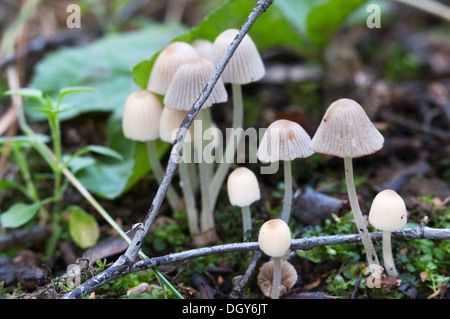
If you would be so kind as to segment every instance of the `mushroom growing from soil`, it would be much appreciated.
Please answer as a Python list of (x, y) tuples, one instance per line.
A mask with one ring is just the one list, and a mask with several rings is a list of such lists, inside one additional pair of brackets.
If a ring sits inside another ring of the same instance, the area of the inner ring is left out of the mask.
[(246, 233), (252, 229), (250, 205), (254, 202), (260, 199), (260, 191), (256, 175), (249, 169), (245, 167), (238, 167), (232, 171), (227, 180), (227, 187), (230, 204), (241, 207), (242, 211), (243, 228), (244, 242), (246, 239)]
[[(182, 111), (189, 111), (205, 87), (215, 68), (212, 62), (205, 58), (196, 58), (188, 61), (180, 65), (173, 76), (166, 93), (164, 100), (165, 107)], [(194, 148), (198, 155), (199, 165), (200, 185), (202, 204), (200, 219), (201, 232), (206, 242), (214, 242), (217, 238), (215, 231), (215, 225), (210, 196), (211, 171), (212, 167), (203, 157), (203, 143), (194, 143)], [(226, 102), (228, 98), (227, 92), (221, 79), (219, 79), (208, 98), (202, 106), (203, 119), (203, 130), (210, 128), (212, 124), (209, 112), (209, 108), (214, 104)], [(200, 132), (202, 137), (204, 132)]]
[[(259, 272), (257, 278), (257, 283), (264, 296), (271, 297), (272, 289), (273, 285), (274, 267), (274, 261), (270, 261), (265, 263), (260, 267)], [(298, 277), (297, 273), (293, 265), (287, 261), (282, 260), (281, 263), (280, 296), (284, 294), (295, 285)]]
[[(233, 158), (242, 136), (243, 121), (244, 113), (242, 93), (242, 85), (260, 80), (265, 74), (265, 68), (261, 57), (256, 46), (250, 36), (246, 34), (237, 48), (224, 70), (221, 76), (224, 83), (231, 83), (231, 88), (233, 99), (233, 113), (232, 128), (236, 129), (236, 144), (233, 137), (227, 144), (224, 158), (229, 159)], [(211, 60), (216, 66), (221, 59), (238, 33), (238, 29), (227, 29), (217, 36), (214, 41), (211, 54)], [(230, 161), (225, 160), (218, 167), (213, 177), (211, 184), (211, 196), (212, 206), (216, 202), (230, 165)]]
[(316, 132), (312, 139), (311, 148), (318, 153), (336, 156), (344, 159), (345, 176), (347, 189), (350, 203), (354, 218), (355, 223), (365, 249), (367, 259), (369, 264), (379, 264), (378, 258), (369, 235), (358, 201), (354, 181), (352, 159), (375, 153), (383, 147), (384, 142), (384, 138), (381, 133), (377, 130), (361, 106), (354, 100), (343, 98), (334, 102), (328, 107)]
[[(123, 114), (122, 125), (123, 132), (125, 137), (133, 140), (146, 142), (151, 168), (158, 182), (161, 183), (164, 173), (157, 150), (156, 141), (159, 137), (159, 125), (162, 112), (162, 104), (158, 97), (153, 93), (147, 90), (141, 89), (130, 94), (126, 100)], [(167, 198), (173, 212), (178, 211), (179, 205), (179, 197), (173, 186), (170, 186), (167, 193)]]
[(262, 138), (257, 151), (257, 156), (260, 161), (264, 163), (282, 161), (284, 166), (284, 175), (285, 191), (281, 215), (281, 219), (288, 223), (290, 216), (292, 204), (292, 175), (291, 162), (296, 158), (304, 158), (308, 157), (314, 153), (310, 147), (311, 139), (310, 137), (300, 124), (286, 119), (281, 119), (272, 123), (267, 129)]
[[(191, 235), (199, 234), (198, 215), (195, 202), (195, 193), (193, 188), (188, 166), (192, 163), (188, 156), (189, 152), (186, 151), (191, 149), (191, 145), (194, 138), (194, 127), (191, 125), (186, 133), (183, 143), (183, 159), (179, 164), (180, 184), (185, 202), (187, 213), (188, 225)], [(169, 143), (173, 143), (177, 135), (179, 128), (187, 113), (187, 111), (182, 111), (174, 109), (168, 107), (164, 107), (160, 118), (159, 129), (160, 138), (164, 141)], [(201, 119), (203, 114), (199, 111), (197, 118)]]
[(273, 258), (274, 270), (271, 297), (273, 299), (279, 299), (280, 294), (281, 272), (281, 257), (287, 253), (291, 244), (291, 236), (289, 227), (282, 219), (272, 219), (267, 221), (261, 226), (258, 237), (259, 247), (264, 253)]
[(401, 196), (397, 194), (394, 190), (387, 189), (378, 193), (373, 200), (369, 214), (369, 222), (376, 228), (383, 231), (383, 258), (386, 271), (389, 276), (397, 277), (398, 273), (396, 269), (392, 253), (391, 238), (391, 232), (394, 231), (403, 229), (407, 221), (407, 213), (404, 201)]

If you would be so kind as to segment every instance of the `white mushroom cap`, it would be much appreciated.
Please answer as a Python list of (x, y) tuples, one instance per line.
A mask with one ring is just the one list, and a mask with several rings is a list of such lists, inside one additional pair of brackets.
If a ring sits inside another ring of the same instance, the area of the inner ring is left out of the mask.
[(328, 108), (324, 115), (321, 123), (312, 139), (311, 147), (315, 152), (325, 154), (332, 155), (343, 158), (355, 158), (374, 153), (383, 147), (384, 138), (380, 132), (376, 129), (368, 117), (361, 105), (351, 99), (343, 98), (332, 103)]
[(228, 178), (227, 183), (227, 187), (229, 199), (231, 204), (241, 207), (250, 206), (254, 202), (260, 199), (260, 191), (258, 181), (255, 174), (249, 169), (245, 167), (238, 167), (232, 171)]
[[(205, 58), (196, 58), (188, 61), (179, 66), (179, 67), (173, 76), (164, 98), (164, 104), (169, 107), (175, 109), (189, 111), (194, 103), (198, 98), (208, 82), (215, 69), (211, 61)], [(219, 78), (210, 95), (202, 106), (202, 108), (209, 107), (214, 104), (228, 101), (228, 95), (222, 80)]]
[(389, 189), (386, 189), (377, 194), (374, 199), (369, 214), (369, 222), (376, 228), (380, 230), (389, 231), (401, 230), (406, 225), (407, 219), (407, 213), (404, 201), (401, 196), (394, 191)]
[[(159, 133), (161, 140), (166, 142), (173, 143), (174, 142), (179, 128), (182, 122), (187, 115), (188, 111), (182, 111), (174, 109), (168, 107), (164, 107), (161, 116), (159, 124)], [(194, 138), (194, 123), (193, 121), (189, 128), (189, 134), (186, 134), (183, 143), (190, 143)], [(200, 111), (197, 115), (195, 119), (202, 120), (202, 112)]]
[(279, 160), (290, 161), (296, 158), (306, 158), (314, 153), (310, 146), (311, 138), (299, 124), (289, 120), (281, 119), (272, 123), (267, 129), (262, 138), (257, 152), (257, 156), (260, 161), (265, 163), (279, 161)]
[(170, 44), (160, 52), (153, 65), (149, 79), (147, 89), (158, 94), (165, 95), (173, 76), (180, 65), (192, 59), (198, 58), (199, 56), (197, 52), (190, 44), (184, 42), (176, 41)]
[(162, 104), (158, 97), (153, 93), (147, 90), (139, 90), (130, 94), (126, 100), (123, 114), (122, 125), (123, 132), (125, 137), (134, 140), (141, 141), (156, 140), (159, 136), (159, 124), (162, 111)]
[[(265, 67), (256, 46), (250, 36), (247, 33), (244, 37), (222, 73), (222, 76), (224, 83), (246, 84), (260, 80), (265, 74)], [(239, 31), (236, 29), (227, 29), (217, 36), (213, 44), (211, 59), (215, 65), (221, 60), (224, 54)]]
[(289, 227), (286, 222), (281, 219), (272, 219), (267, 221), (261, 226), (258, 237), (258, 241), (260, 249), (266, 254), (272, 257), (280, 257), (284, 255), (288, 250), (290, 246), (291, 242), (291, 236)]
[[(272, 288), (273, 282), (273, 278), (274, 264), (272, 260), (263, 264), (260, 268), (257, 279), (257, 283), (263, 294), (267, 297), (271, 297)], [(297, 280), (298, 275), (293, 265), (288, 262), (283, 260), (281, 263), (281, 272), (280, 295), (285, 293), (294, 286)]]
[(199, 56), (204, 58), (211, 59), (212, 50), (213, 44), (212, 42), (204, 39), (198, 39), (193, 42), (192, 41), (192, 45), (199, 55)]

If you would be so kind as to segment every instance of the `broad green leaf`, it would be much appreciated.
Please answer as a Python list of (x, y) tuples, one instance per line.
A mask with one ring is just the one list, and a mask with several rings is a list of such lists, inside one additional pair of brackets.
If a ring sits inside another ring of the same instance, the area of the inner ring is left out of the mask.
[(78, 206), (71, 206), (66, 210), (70, 213), (69, 226), (69, 231), (72, 238), (79, 247), (83, 249), (89, 248), (97, 243), (100, 233), (99, 227), (97, 222), (95, 218), (86, 212)]
[[(150, 169), (150, 165), (147, 152), (146, 144), (141, 142), (135, 142), (124, 137), (122, 130), (120, 115), (115, 115), (109, 121), (106, 130), (108, 138), (109, 136), (108, 146), (115, 150), (123, 156), (123, 160), (119, 162), (117, 160), (101, 159), (99, 157), (94, 165), (87, 166), (78, 172), (77, 177), (86, 188), (99, 196), (109, 199), (113, 199), (117, 197), (134, 185), (137, 181), (148, 173)], [(164, 154), (171, 144), (159, 142), (157, 146), (160, 155)]]
[(88, 87), (83, 87), (79, 86), (81, 87), (68, 87), (61, 89), (59, 93), (58, 104), (59, 105), (65, 95), (78, 92), (94, 92), (96, 91), (92, 88)]
[(21, 203), (16, 203), (0, 216), (0, 220), (2, 228), (16, 228), (21, 226), (25, 224), (31, 220), (35, 216), (39, 209), (42, 203), (27, 204)]
[[(128, 95), (139, 87), (134, 83), (131, 68), (137, 63), (148, 58), (168, 44), (170, 40), (186, 31), (185, 27), (181, 25), (168, 23), (162, 24), (154, 22), (150, 26), (138, 31), (108, 35), (88, 45), (84, 46), (62, 49), (49, 54), (37, 64), (31, 83), (32, 87), (38, 88), (51, 96), (52, 100), (56, 101), (62, 88), (85, 86), (93, 89), (96, 92), (79, 92), (75, 94), (66, 95), (63, 100), (71, 109), (61, 114), (60, 118), (63, 120), (71, 118), (85, 112), (100, 111), (110, 112), (122, 108)], [(39, 120), (46, 119), (44, 115), (34, 111), (32, 107), (37, 106), (31, 101), (27, 101), (26, 106), (27, 111), (33, 120)]]

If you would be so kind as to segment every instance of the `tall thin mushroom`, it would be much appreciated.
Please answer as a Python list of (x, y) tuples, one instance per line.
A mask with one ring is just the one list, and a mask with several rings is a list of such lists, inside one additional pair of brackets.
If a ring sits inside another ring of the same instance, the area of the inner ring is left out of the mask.
[(375, 153), (383, 147), (384, 141), (384, 137), (375, 127), (360, 104), (351, 99), (343, 98), (334, 102), (328, 107), (316, 132), (312, 139), (311, 148), (318, 153), (336, 156), (344, 159), (345, 176), (347, 189), (350, 203), (357, 229), (361, 237), (369, 265), (374, 264), (379, 265), (379, 261), (362, 214), (357, 197), (354, 181), (352, 159)]
[(296, 158), (304, 158), (308, 157), (314, 153), (310, 147), (311, 139), (310, 137), (300, 124), (286, 119), (280, 119), (269, 125), (262, 138), (257, 151), (257, 156), (260, 161), (264, 163), (282, 161), (284, 166), (284, 174), (285, 192), (283, 201), (283, 205), (281, 213), (281, 219), (288, 223), (290, 216), (292, 204), (292, 183), (291, 162)]
[[(146, 143), (152, 171), (154, 172), (156, 179), (160, 185), (163, 178), (164, 172), (157, 150), (156, 141), (159, 137), (159, 124), (162, 111), (162, 104), (158, 97), (153, 93), (147, 90), (142, 89), (134, 92), (129, 95), (125, 103), (122, 121), (122, 128), (125, 137), (134, 140)], [(177, 212), (179, 207), (179, 197), (173, 186), (170, 186), (167, 193), (168, 202), (173, 212)]]

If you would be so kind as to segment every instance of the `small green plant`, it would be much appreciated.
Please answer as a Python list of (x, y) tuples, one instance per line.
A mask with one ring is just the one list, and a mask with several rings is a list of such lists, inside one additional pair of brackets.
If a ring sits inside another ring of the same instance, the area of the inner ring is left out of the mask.
[[(0, 221), (3, 228), (18, 228), (30, 222), (38, 215), (45, 222), (49, 222), (52, 227), (52, 236), (47, 243), (46, 255), (52, 255), (59, 239), (63, 235), (64, 223), (64, 218), (66, 214), (70, 215), (68, 227), (72, 238), (82, 248), (86, 248), (96, 243), (99, 235), (97, 221), (80, 207), (74, 206), (63, 208), (62, 203), (62, 197), (68, 185), (68, 181), (63, 179), (63, 171), (74, 164), (80, 165), (80, 161), (88, 158), (81, 155), (92, 152), (122, 160), (122, 156), (113, 150), (103, 146), (93, 145), (84, 147), (72, 155), (64, 155), (62, 149), (59, 114), (70, 109), (62, 104), (63, 99), (66, 95), (77, 92), (93, 91), (85, 87), (69, 87), (60, 90), (58, 98), (54, 101), (40, 90), (26, 88), (6, 92), (5, 95), (18, 95), (36, 100), (40, 104), (34, 109), (46, 115), (51, 133), (51, 137), (38, 135), (26, 124), (23, 110), (19, 111), (19, 120), (24, 136), (17, 136), (12, 139), (4, 139), (0, 141), (3, 145), (11, 145), (11, 159), (18, 165), (24, 185), (19, 182), (12, 182), (2, 181), (3, 189), (13, 188), (22, 192), (27, 198), (13, 204), (0, 217)], [(53, 181), (53, 192), (43, 200), (38, 193), (38, 181), (32, 177), (37, 175), (32, 172), (26, 159), (27, 153), (34, 149), (46, 162), (51, 171), (50, 177)], [(52, 150), (45, 144), (51, 141)]]

